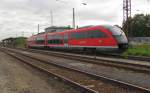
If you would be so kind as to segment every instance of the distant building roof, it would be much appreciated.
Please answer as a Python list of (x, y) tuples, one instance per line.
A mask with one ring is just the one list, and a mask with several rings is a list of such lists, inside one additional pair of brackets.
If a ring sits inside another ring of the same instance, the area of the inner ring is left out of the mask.
[(3, 41), (10, 41), (8, 40), (12, 41), (17, 39), (18, 38), (23, 38), (28, 39), (25, 37), (10, 37), (2, 40)]
[(15, 40), (17, 38), (13, 38), (11, 37), (9, 38), (4, 39), (1, 41), (11, 40)]
[(49, 27), (45, 28), (45, 32), (58, 32), (66, 30), (68, 30), (73, 29), (69, 27), (71, 26), (65, 27), (67, 26), (60, 27), (54, 26)]

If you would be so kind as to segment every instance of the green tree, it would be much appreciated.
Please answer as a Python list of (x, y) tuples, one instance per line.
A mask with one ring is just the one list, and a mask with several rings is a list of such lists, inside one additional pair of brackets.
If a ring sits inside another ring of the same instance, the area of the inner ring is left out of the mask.
[[(123, 26), (123, 27), (125, 31), (128, 35), (128, 36), (141, 37), (150, 37), (150, 15), (138, 14), (137, 14), (132, 18), (128, 18), (130, 19), (126, 22), (125, 23)], [(129, 24), (129, 26), (127, 29), (127, 24)]]
[(17, 39), (16, 37), (15, 43), (15, 47), (20, 48), (24, 48), (26, 43), (26, 38), (24, 37), (18, 37)]

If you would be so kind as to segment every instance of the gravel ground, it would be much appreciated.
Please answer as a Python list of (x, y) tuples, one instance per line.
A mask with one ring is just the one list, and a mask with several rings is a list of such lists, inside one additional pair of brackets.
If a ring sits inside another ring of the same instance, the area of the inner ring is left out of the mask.
[(59, 81), (55, 79), (50, 77), (46, 74), (39, 71), (36, 70), (38, 69), (33, 69), (33, 68), (12, 58), (5, 54), (1, 52), (0, 53), (0, 93), (79, 93), (79, 92)]
[(62, 65), (66, 65), (70, 67), (81, 69), (87, 71), (101, 75), (105, 75), (104, 76), (112, 78), (126, 82), (134, 84), (139, 85), (146, 88), (150, 89), (150, 74), (139, 73), (137, 72), (131, 71), (127, 71), (123, 69), (114, 68), (101, 65), (101, 66), (88, 63), (72, 60), (61, 58), (45, 55), (35, 53), (23, 52), (30, 55), (33, 55), (38, 58), (45, 58), (45, 60), (49, 60), (50, 62), (52, 61), (58, 63)]

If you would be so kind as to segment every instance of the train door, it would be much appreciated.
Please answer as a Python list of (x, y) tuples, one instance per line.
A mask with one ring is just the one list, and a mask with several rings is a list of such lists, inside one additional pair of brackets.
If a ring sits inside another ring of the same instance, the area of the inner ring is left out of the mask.
[(64, 36), (64, 46), (67, 47), (68, 47), (68, 33), (65, 33)]
[(46, 33), (44, 37), (45, 39), (45, 47), (47, 47), (47, 43), (48, 43), (47, 39), (47, 35)]

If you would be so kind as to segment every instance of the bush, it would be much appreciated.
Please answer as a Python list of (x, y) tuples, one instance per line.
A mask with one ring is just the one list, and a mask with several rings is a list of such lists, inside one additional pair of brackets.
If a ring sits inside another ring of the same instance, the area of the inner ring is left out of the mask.
[(129, 55), (142, 56), (150, 56), (150, 44), (145, 44), (141, 45), (135, 45), (131, 47), (128, 48), (127, 51), (126, 51), (122, 54), (125, 56)]
[(18, 48), (25, 48), (26, 42), (26, 38), (24, 37), (18, 37), (15, 41), (15, 47)]

